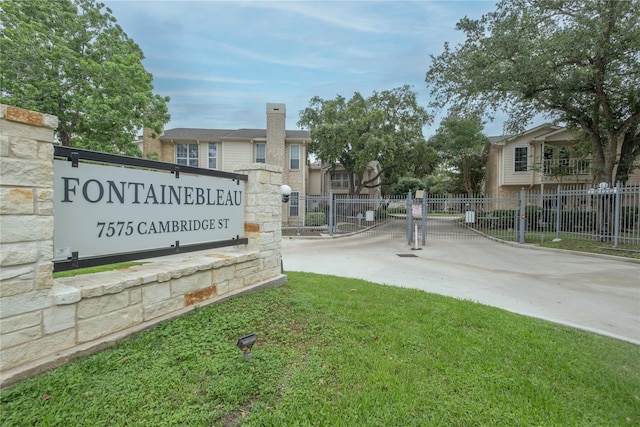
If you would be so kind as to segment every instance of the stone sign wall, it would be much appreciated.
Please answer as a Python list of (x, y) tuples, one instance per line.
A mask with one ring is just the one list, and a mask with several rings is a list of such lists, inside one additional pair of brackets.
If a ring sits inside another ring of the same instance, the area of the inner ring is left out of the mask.
[(97, 351), (121, 338), (187, 312), (195, 307), (215, 303), (249, 290), (285, 283), (286, 278), (281, 271), (281, 168), (266, 164), (241, 165), (234, 171), (248, 176), (245, 192), (245, 234), (249, 244), (144, 260), (145, 264), (126, 269), (53, 280), (52, 275), (54, 211), (53, 206), (53, 139), (57, 121), (55, 117), (4, 105), (0, 105), (0, 336), (0, 385), (7, 386), (20, 379), (59, 365), (75, 357)]

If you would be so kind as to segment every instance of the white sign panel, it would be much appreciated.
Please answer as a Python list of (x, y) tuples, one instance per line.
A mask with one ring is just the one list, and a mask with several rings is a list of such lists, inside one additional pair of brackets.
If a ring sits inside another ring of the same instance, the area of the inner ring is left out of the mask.
[(178, 240), (180, 245), (227, 240), (244, 236), (244, 181), (205, 176), (192, 176), (182, 173), (179, 178), (168, 172), (143, 170), (127, 167), (82, 163), (75, 167), (68, 160), (54, 160), (54, 260), (66, 259), (77, 250), (79, 258), (85, 257), (170, 247)]

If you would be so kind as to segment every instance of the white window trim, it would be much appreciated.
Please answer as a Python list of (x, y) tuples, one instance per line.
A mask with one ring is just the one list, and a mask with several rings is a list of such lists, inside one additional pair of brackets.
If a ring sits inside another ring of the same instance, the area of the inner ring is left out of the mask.
[[(261, 142), (259, 143), (255, 143), (254, 152), (254, 161), (257, 163), (266, 163), (266, 143)], [(258, 146), (263, 146), (264, 148), (264, 157), (263, 161), (259, 161), (257, 156)]]
[[(210, 169), (215, 169), (215, 170), (219, 169), (219, 155), (220, 151), (219, 148), (219, 144), (214, 142), (209, 142), (206, 147), (207, 151), (207, 167)], [(216, 147), (215, 166), (212, 168), (210, 165), (210, 159), (211, 161), (209, 149), (212, 144)]]
[[(189, 146), (194, 145), (198, 146), (197, 147), (197, 154), (195, 158), (196, 162), (196, 167), (199, 167), (200, 152), (199, 151), (199, 144), (195, 143), (178, 143), (175, 147), (175, 156), (176, 164), (179, 164), (187, 166), (194, 166), (190, 164), (190, 162), (193, 158), (189, 156), (190, 151)], [(186, 164), (184, 164), (178, 163), (178, 146), (182, 146), (180, 145), (187, 146), (187, 151)]]
[[(296, 191), (292, 191), (289, 202), (289, 217), (299, 217), (300, 215), (300, 192)], [(293, 214), (292, 215), (292, 211), (294, 208), (295, 206), (296, 212), (297, 213)]]
[[(289, 147), (289, 169), (292, 170), (300, 170), (301, 168), (301, 148), (300, 144), (291, 144)], [(297, 147), (298, 151), (297, 155), (298, 167), (292, 167), (292, 162), (293, 158), (292, 155), (293, 147)]]
[[(530, 166), (529, 161), (530, 163), (529, 156), (530, 152), (529, 147), (525, 146), (521, 146), (517, 147), (514, 147), (513, 152), (513, 172), (516, 173), (525, 173), (529, 172)], [(518, 149), (525, 149), (526, 151), (526, 159), (525, 170), (517, 170), (516, 166), (517, 164), (517, 154)]]

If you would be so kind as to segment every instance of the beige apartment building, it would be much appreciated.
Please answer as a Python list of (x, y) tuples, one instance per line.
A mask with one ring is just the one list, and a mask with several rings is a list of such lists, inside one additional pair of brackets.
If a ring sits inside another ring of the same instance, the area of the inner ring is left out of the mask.
[[(597, 185), (593, 182), (590, 159), (582, 157), (575, 147), (578, 136), (567, 128), (549, 124), (543, 124), (516, 136), (489, 137), (487, 144), (488, 155), (484, 190), (486, 197), (500, 197), (516, 193), (522, 188), (539, 192), (555, 191), (558, 186)], [(640, 169), (636, 169), (628, 181), (634, 183), (640, 182)]]
[(266, 129), (214, 129), (184, 128), (168, 129), (156, 138), (151, 138), (151, 132), (145, 131), (141, 143), (142, 153), (157, 153), (158, 160), (175, 164), (233, 172), (238, 165), (250, 163), (266, 163), (282, 168), (282, 181), (293, 189), (289, 203), (283, 205), (283, 222), (295, 221), (303, 214), (299, 201), (307, 195), (309, 169), (307, 163), (310, 132), (303, 130), (286, 130), (286, 104), (276, 103), (266, 103)]

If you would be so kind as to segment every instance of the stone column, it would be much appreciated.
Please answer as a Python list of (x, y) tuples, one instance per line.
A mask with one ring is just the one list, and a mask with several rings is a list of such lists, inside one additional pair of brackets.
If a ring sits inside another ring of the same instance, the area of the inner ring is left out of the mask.
[(59, 123), (56, 117), (0, 104), (0, 324), (1, 342), (0, 359), (4, 368), (16, 363), (26, 353), (37, 352), (38, 348), (29, 344), (52, 331), (48, 331), (51, 300), (50, 289), (53, 285), (52, 271), (54, 218), (53, 213), (53, 146), (54, 130)]
[(281, 225), (282, 205), (280, 188), (282, 184), (282, 168), (268, 164), (239, 165), (235, 170), (236, 173), (248, 175), (248, 181), (245, 188), (245, 235), (249, 239), (248, 248), (254, 250), (259, 250), (260, 256), (260, 280), (266, 280), (277, 276), (281, 271)]
[(52, 287), (53, 229), (54, 221), (53, 210), (53, 136), (59, 120), (55, 117), (0, 104), (0, 141), (1, 145), (0, 170), (0, 224), (1, 228), (0, 247), (2, 274), (0, 285), (2, 297), (42, 289), (46, 289)]

